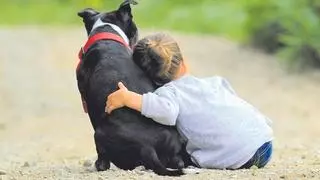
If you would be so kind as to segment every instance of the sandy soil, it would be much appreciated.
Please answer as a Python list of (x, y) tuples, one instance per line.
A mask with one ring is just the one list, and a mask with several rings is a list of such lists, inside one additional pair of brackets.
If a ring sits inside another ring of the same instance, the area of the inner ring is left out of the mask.
[[(93, 132), (88, 118), (82, 111), (74, 73), (77, 60), (77, 53), (85, 38), (85, 32), (81, 29), (57, 29), (30, 27), (11, 29), (0, 29), (0, 109), (1, 114), (0, 123), (0, 179), (130, 179), (170, 179), (166, 177), (161, 177), (139, 168), (133, 171), (123, 171), (113, 167), (109, 171), (98, 173), (92, 167), (92, 163), (95, 159), (95, 149), (93, 141)], [(189, 174), (179, 178), (182, 179), (320, 179), (320, 113), (318, 107), (320, 107), (320, 75), (312, 72), (302, 76), (285, 73), (273, 58), (241, 47), (224, 39), (210, 36), (195, 36), (174, 34), (189, 62), (194, 73), (200, 76), (219, 75), (228, 78), (240, 96), (256, 106), (274, 121), (275, 138), (274, 143), (274, 155), (272, 161), (266, 168), (234, 171), (210, 170), (203, 170), (198, 174)]]

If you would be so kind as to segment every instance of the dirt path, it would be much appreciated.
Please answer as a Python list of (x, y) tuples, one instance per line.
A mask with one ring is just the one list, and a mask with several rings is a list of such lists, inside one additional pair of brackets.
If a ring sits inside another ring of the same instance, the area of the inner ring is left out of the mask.
[[(92, 134), (92, 129), (87, 116), (82, 111), (74, 73), (77, 60), (76, 55), (85, 38), (84, 29), (52, 29), (30, 27), (22, 29), (0, 29), (0, 109), (1, 114), (0, 123), (0, 179), (140, 179), (169, 179), (138, 169), (130, 172), (119, 170), (114, 167), (108, 171), (100, 173), (95, 172), (90, 166), (95, 158), (95, 151)], [(302, 76), (288, 75), (281, 70), (273, 58), (241, 48), (235, 44), (220, 38), (205, 36), (192, 36), (175, 34), (195, 74), (201, 76), (220, 75), (229, 79), (236, 90), (241, 96), (256, 106), (274, 121), (275, 139), (274, 157), (270, 165), (264, 169), (259, 170), (253, 169), (249, 170), (233, 171), (204, 170), (199, 174), (193, 174), (180, 177), (183, 179), (320, 179), (320, 114), (319, 110), (320, 104), (320, 80), (319, 75), (308, 75)]]

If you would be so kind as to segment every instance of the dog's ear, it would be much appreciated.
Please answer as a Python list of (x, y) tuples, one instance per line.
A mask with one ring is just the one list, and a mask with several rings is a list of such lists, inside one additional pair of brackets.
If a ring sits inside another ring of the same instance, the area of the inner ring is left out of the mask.
[(132, 4), (133, 5), (139, 4), (134, 0), (125, 0), (119, 7), (117, 13), (118, 11), (118, 15), (120, 15), (124, 21), (125, 21), (132, 18), (131, 7), (130, 5)]
[(98, 14), (99, 14), (99, 12), (91, 8), (87, 8), (83, 10), (79, 12), (78, 11), (78, 16), (84, 18), (82, 19), (87, 19)]
[(100, 14), (99, 12), (91, 8), (87, 8), (83, 10), (79, 12), (78, 11), (78, 16), (82, 17), (83, 21), (84, 22), (87, 33), (89, 35), (92, 29), (94, 23), (97, 19), (99, 14)]

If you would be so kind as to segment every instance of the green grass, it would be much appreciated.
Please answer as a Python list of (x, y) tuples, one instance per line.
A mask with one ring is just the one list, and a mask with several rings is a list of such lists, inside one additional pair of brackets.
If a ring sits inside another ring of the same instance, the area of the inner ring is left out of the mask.
[(163, 1), (143, 1), (135, 10), (136, 20), (142, 27), (155, 27), (173, 29), (186, 32), (209, 33), (221, 34), (233, 38), (237, 39), (242, 37), (243, 33), (240, 28), (234, 28), (237, 27), (242, 27), (245, 19), (245, 13), (231, 3), (212, 1), (198, 1), (195, 3), (186, 3), (183, 1)]
[[(231, 3), (227, 3), (223, 1), (204, 0), (200, 1), (186, 0), (140, 0), (138, 5), (133, 7), (133, 12), (135, 20), (139, 27), (148, 28), (153, 28), (172, 29), (185, 32), (204, 33), (212, 33), (224, 35), (237, 40), (242, 39), (243, 35), (242, 28), (245, 18), (245, 13)], [(46, 0), (27, 0), (27, 3), (21, 0), (6, 0), (0, 7), (0, 12), (5, 15), (5, 18), (0, 18), (0, 25), (28, 25), (32, 24), (49, 25), (82, 25), (81, 20), (75, 15), (78, 11), (86, 7), (93, 7), (103, 11), (115, 10), (122, 1), (118, 0), (84, 0), (80, 1), (72, 0), (58, 0), (54, 1)]]
[[(7, 0), (0, 5), (0, 12), (5, 16), (0, 19), (0, 25), (34, 25), (34, 24), (41, 25), (76, 25), (81, 23), (81, 22), (77, 15), (78, 11), (86, 7), (93, 7), (97, 8), (105, 5), (106, 4), (96, 3), (95, 4), (95, 0), (90, 1), (80, 1), (83, 3), (78, 3), (74, 0), (64, 0), (28, 0), (24, 1), (18, 0)], [(114, 4), (117, 2), (114, 0), (107, 4)], [(97, 2), (101, 1), (96, 1)]]
[[(252, 42), (259, 29), (263, 28), (267, 25), (273, 22), (279, 23), (286, 31), (286, 33), (279, 35), (280, 41), (286, 45), (284, 49), (279, 49), (279, 54), (287, 59), (289, 65), (299, 61), (303, 64), (310, 64), (308, 58), (311, 57), (311, 64), (316, 64), (320, 67), (320, 0), (217, 0), (138, 0), (139, 4), (133, 7), (134, 18), (139, 28), (146, 28), (169, 29), (185, 32), (213, 34), (220, 35), (239, 42), (245, 43)], [(77, 15), (78, 11), (86, 7), (92, 7), (104, 12), (117, 9), (122, 0), (2, 0), (0, 10), (2, 16), (0, 19), (0, 25), (8, 26), (13, 25), (24, 25), (37, 24), (41, 25), (78, 26), (82, 26), (82, 21)], [(263, 37), (263, 45), (267, 41), (273, 38)], [(305, 49), (311, 49), (309, 55), (300, 55), (305, 54)], [(264, 35), (258, 32), (258, 36), (262, 37)], [(273, 30), (267, 30), (269, 33)]]

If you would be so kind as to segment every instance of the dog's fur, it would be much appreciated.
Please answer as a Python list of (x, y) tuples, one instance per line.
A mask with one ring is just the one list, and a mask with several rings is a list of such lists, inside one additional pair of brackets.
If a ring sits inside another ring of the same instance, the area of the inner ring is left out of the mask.
[[(92, 45), (84, 55), (77, 72), (78, 87), (82, 97), (86, 101), (88, 109), (88, 113), (95, 132), (94, 137), (98, 158), (95, 164), (98, 171), (109, 169), (111, 162), (121, 169), (130, 170), (138, 166), (142, 165), (160, 175), (178, 176), (183, 174), (181, 169), (185, 166), (181, 158), (180, 153), (185, 151), (182, 147), (182, 141), (175, 128), (162, 125), (155, 122), (143, 116), (139, 112), (126, 108), (121, 108), (113, 111), (110, 115), (105, 113), (105, 105), (106, 97), (117, 89), (117, 83), (121, 81), (131, 90), (140, 93), (144, 93), (152, 91), (156, 88), (137, 65), (132, 61), (132, 52), (126, 47), (118, 42), (107, 40), (101, 40)], [(128, 38), (131, 46), (135, 45), (137, 38), (137, 29), (135, 24), (132, 19), (131, 9), (130, 5), (133, 1), (128, 0), (121, 4), (118, 10), (106, 13), (100, 13), (92, 9), (85, 9), (77, 14), (83, 19), (88, 35), (90, 36), (100, 32), (109, 32), (117, 34), (110, 26), (104, 26), (96, 28), (91, 32), (93, 25), (99, 17), (104, 22), (115, 24), (123, 30)], [(176, 170), (167, 170), (167, 167), (178, 169)]]

